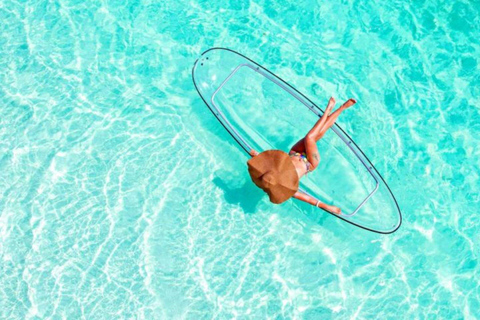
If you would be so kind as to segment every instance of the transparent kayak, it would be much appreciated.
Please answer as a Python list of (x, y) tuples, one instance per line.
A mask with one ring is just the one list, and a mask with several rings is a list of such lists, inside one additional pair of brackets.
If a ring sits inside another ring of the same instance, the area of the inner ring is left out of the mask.
[[(276, 149), (288, 152), (293, 145), (304, 136), (323, 113), (323, 110), (289, 84), (265, 68), (237, 52), (223, 48), (213, 48), (204, 52), (195, 63), (192, 72), (193, 81), (198, 92), (211, 111), (244, 151), (248, 154), (251, 149), (261, 152), (265, 150)], [(331, 214), (336, 217), (361, 228), (374, 232), (386, 234), (394, 232), (400, 227), (402, 219), (401, 212), (394, 196), (381, 175), (353, 140), (336, 123), (329, 132), (318, 143), (321, 159), (320, 163), (316, 170), (301, 179), (300, 190), (323, 202), (336, 205), (342, 209), (342, 215)]]

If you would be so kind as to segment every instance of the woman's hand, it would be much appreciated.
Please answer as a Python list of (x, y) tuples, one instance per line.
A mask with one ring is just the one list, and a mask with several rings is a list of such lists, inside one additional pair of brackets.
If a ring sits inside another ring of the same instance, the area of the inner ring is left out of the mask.
[(258, 152), (252, 149), (253, 150), (250, 150), (249, 154), (253, 157), (259, 154)]
[(335, 214), (340, 215), (341, 213), (341, 209), (338, 207), (331, 205), (325, 205), (324, 209), (326, 209), (326, 210)]
[(342, 214), (342, 209), (341, 211), (339, 207), (331, 206), (329, 206), (329, 208), (327, 210), (331, 212), (339, 215)]

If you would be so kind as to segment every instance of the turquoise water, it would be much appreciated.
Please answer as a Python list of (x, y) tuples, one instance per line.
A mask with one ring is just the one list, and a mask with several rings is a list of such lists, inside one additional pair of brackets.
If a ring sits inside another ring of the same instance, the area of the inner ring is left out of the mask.
[[(353, 2), (330, 3), (282, 1), (277, 3), (232, 1), (150, 2), (5, 1), (0, 4), (0, 250), (0, 318), (109, 318), (206, 319), (217, 318), (334, 319), (410, 318), (472, 319), (480, 315), (479, 252), (480, 112), (476, 98), (480, 93), (480, 5), (477, 1)], [(395, 234), (384, 236), (364, 231), (318, 211), (317, 216), (300, 211), (291, 201), (279, 206), (270, 205), (247, 180), (244, 155), (203, 104), (191, 82), (191, 66), (200, 53), (213, 45), (236, 49), (277, 73), (322, 106), (331, 94), (340, 101), (353, 96), (360, 102), (340, 118), (339, 124), (355, 139), (389, 184), (402, 209), (404, 224)]]

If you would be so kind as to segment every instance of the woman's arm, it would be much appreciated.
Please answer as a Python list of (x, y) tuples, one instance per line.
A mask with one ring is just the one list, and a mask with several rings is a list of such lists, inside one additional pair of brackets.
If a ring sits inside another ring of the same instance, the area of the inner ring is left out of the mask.
[(305, 202), (323, 209), (330, 212), (337, 214), (341, 214), (341, 210), (337, 207), (332, 205), (328, 205), (319, 201), (316, 199), (306, 194), (297, 191), (294, 195), (293, 197), (297, 199)]

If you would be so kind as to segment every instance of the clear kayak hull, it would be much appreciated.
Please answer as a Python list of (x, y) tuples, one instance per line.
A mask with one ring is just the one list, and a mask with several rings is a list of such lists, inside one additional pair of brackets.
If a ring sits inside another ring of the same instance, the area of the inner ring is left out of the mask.
[[(212, 112), (243, 150), (248, 153), (252, 149), (260, 152), (269, 149), (277, 149), (288, 152), (295, 142), (302, 138), (324, 112), (309, 99), (282, 79), (260, 65), (235, 51), (223, 48), (213, 48), (204, 52), (194, 65), (192, 75), (195, 86), (199, 94)], [(354, 225), (373, 232), (388, 234), (394, 232), (400, 227), (402, 220), (401, 212), (394, 196), (381, 175), (353, 140), (336, 123), (332, 128), (333, 133), (325, 136), (319, 143), (320, 154), (323, 159), (315, 171), (301, 179), (300, 190), (324, 202), (334, 204), (342, 209), (342, 215), (331, 214)]]

